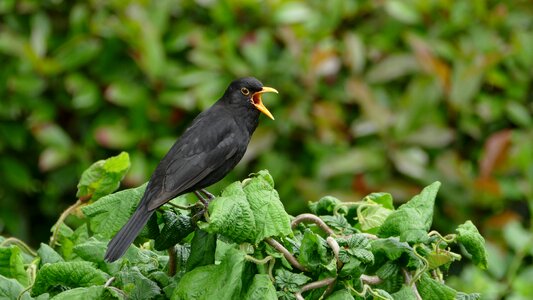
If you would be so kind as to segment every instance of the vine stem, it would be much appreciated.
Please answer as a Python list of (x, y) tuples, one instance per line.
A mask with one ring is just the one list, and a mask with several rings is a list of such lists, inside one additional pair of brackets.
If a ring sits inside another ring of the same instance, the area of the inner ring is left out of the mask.
[(408, 287), (410, 285), (417, 300), (423, 300), (418, 291), (416, 284), (417, 283), (413, 281), (411, 276), (409, 272), (404, 268), (402, 268), (403, 276), (404, 274), (405, 283)]
[(371, 285), (376, 285), (382, 283), (383, 281), (380, 277), (376, 276), (372, 276), (363, 274), (360, 277), (360, 279), (363, 283)]
[(295, 295), (296, 299), (301, 300), (299, 299), (304, 299), (302, 295), (302, 293), (303, 293), (310, 290), (319, 288), (330, 285), (336, 281), (336, 278), (332, 277), (333, 278), (328, 278), (317, 281), (307, 284), (303, 286), (302, 287), (299, 292), (296, 292)]
[(270, 237), (265, 239), (266, 242), (275, 249), (279, 252), (282, 253), (289, 263), (298, 269), (305, 272), (308, 271), (305, 267), (300, 264), (297, 260), (286, 248), (273, 238)]
[(74, 203), (74, 204), (69, 207), (62, 213), (57, 221), (54, 226), (55, 226), (53, 233), (50, 239), (49, 245), (50, 247), (54, 247), (56, 245), (58, 232), (60, 227), (64, 222), (64, 221), (73, 210), (77, 208), (82, 204), (85, 202), (81, 199), (80, 199)]
[(336, 260), (337, 270), (339, 270), (342, 268), (343, 264), (343, 262), (339, 259), (340, 247), (335, 239), (330, 236), (328, 237), (327, 237), (326, 241), (332, 250), (334, 254), (334, 256)]
[(172, 246), (167, 249), (167, 251), (169, 256), (168, 267), (168, 274), (171, 278), (172, 277), (176, 274), (176, 267), (177, 261), (176, 263), (177, 257), (176, 258), (177, 255), (175, 247), (176, 246)]
[(23, 251), (35, 257), (36, 255), (37, 257), (37, 253), (33, 250), (27, 245), (22, 241), (16, 238), (11, 237), (6, 239), (0, 243), (0, 247), (4, 247), (14, 244), (21, 247)]
[(306, 221), (314, 223), (321, 229), (329, 235), (334, 235), (334, 231), (321, 219), (317, 216), (312, 214), (306, 213), (296, 216), (294, 219), (291, 223), (291, 228), (293, 229), (299, 224)]
[(246, 255), (245, 258), (245, 260), (252, 262), (256, 264), (260, 264), (262, 265), (267, 263), (274, 258), (271, 256), (270, 255), (262, 259), (258, 259), (252, 256), (248, 255)]

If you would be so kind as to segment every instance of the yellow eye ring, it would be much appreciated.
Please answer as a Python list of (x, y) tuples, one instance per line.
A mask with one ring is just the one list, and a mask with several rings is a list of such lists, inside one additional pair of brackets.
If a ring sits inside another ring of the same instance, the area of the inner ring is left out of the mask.
[(242, 89), (241, 87), (241, 93), (246, 96), (250, 94), (250, 92), (247, 88), (243, 87)]

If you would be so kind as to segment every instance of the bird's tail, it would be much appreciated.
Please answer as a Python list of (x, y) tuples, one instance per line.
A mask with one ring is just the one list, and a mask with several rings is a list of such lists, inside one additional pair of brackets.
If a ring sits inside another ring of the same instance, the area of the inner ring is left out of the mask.
[(128, 221), (121, 229), (113, 238), (109, 243), (105, 256), (105, 261), (112, 262), (120, 258), (126, 251), (130, 245), (135, 239), (141, 230), (145, 225), (155, 210), (149, 211), (145, 206), (141, 205), (138, 208), (130, 218)]

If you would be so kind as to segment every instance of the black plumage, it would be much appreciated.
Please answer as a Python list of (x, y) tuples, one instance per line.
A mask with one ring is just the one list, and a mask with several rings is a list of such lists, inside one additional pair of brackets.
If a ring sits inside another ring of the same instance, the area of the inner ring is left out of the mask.
[(160, 162), (150, 179), (143, 196), (135, 212), (128, 221), (110, 242), (104, 260), (111, 262), (121, 257), (145, 225), (156, 209), (170, 200), (180, 195), (205, 188), (219, 181), (236, 166), (243, 156), (245, 152), (251, 137), (258, 124), (260, 111), (273, 119), (271, 114), (262, 103), (261, 94), (267, 92), (278, 92), (270, 87), (263, 87), (262, 83), (254, 78), (248, 77), (236, 80), (231, 83), (221, 98), (211, 107), (197, 116)]

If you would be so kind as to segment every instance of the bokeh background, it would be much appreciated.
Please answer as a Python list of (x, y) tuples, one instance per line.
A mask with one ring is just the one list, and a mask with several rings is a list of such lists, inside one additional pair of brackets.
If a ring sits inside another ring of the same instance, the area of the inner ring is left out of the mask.
[(49, 239), (49, 229), (63, 210), (75, 201), (76, 185), (82, 171), (93, 162), (126, 151), (131, 154), (132, 166), (121, 188), (138, 186), (147, 180), (159, 160), (195, 115), (216, 101), (230, 81), (238, 77), (252, 75), (281, 92), (263, 96), (276, 121), (263, 117), (245, 158), (233, 173), (210, 190), (214, 191), (263, 167), (271, 171), (287, 210), (293, 214), (305, 211), (307, 203), (329, 193), (345, 201), (355, 201), (374, 191), (391, 192), (399, 204), (436, 179), (442, 182), (433, 228), (445, 233), (471, 218), (488, 241), (490, 269), (484, 273), (466, 263), (451, 271), (448, 283), (465, 292), (484, 292), (483, 299), (532, 299), (533, 286), (531, 211), (533, 207), (533, 6), (530, 1), (448, 0), (313, 1), (249, 0), (241, 1), (119, 0), (1, 0), (0, 13), (0, 234), (19, 237), (34, 246)]

